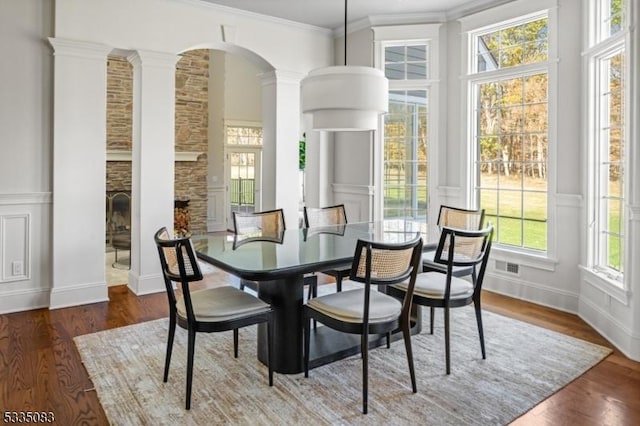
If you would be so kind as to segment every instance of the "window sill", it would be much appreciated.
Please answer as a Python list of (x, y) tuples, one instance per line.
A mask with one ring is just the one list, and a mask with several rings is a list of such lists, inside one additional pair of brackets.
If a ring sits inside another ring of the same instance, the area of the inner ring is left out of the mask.
[(517, 264), (528, 267), (547, 271), (554, 272), (558, 263), (557, 259), (552, 258), (542, 255), (531, 253), (516, 251), (499, 247), (494, 245), (491, 250), (491, 258), (494, 260), (504, 261)]
[(624, 289), (624, 285), (622, 282), (612, 279), (605, 274), (598, 272), (591, 268), (580, 265), (579, 268), (581, 269), (583, 278), (588, 284), (610, 296), (625, 306), (629, 306), (629, 301), (631, 296), (631, 292)]

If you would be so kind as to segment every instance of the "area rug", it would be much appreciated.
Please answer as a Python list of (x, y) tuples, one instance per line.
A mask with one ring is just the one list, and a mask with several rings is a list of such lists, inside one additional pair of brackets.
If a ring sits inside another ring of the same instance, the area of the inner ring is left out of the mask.
[(482, 361), (473, 308), (469, 307), (452, 310), (451, 341), (451, 375), (445, 375), (443, 328), (438, 314), (434, 336), (424, 332), (412, 338), (419, 393), (412, 394), (404, 346), (401, 341), (393, 342), (391, 349), (377, 348), (370, 351), (369, 378), (369, 414), (361, 414), (361, 358), (356, 356), (311, 370), (310, 376), (274, 374), (274, 387), (268, 387), (266, 367), (256, 360), (256, 327), (241, 329), (239, 358), (233, 358), (232, 333), (197, 334), (192, 403), (190, 412), (185, 410), (186, 332), (178, 327), (168, 384), (162, 382), (168, 318), (76, 337), (75, 342), (108, 419), (112, 425), (282, 425), (286, 424), (309, 425), (416, 425), (500, 425), (509, 423), (582, 374), (609, 354), (610, 349), (488, 312), (484, 312), (487, 359)]

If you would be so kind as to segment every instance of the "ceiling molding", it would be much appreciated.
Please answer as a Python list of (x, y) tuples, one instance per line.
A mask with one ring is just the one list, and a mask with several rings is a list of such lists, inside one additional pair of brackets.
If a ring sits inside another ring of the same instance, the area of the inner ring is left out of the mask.
[(474, 14), (478, 12), (502, 5), (508, 3), (515, 1), (513, 0), (477, 0), (451, 9), (446, 11), (446, 21), (452, 21), (468, 15)]
[(316, 32), (325, 35), (331, 35), (332, 30), (312, 25), (267, 15), (226, 6), (213, 3), (202, 0), (176, 0), (176, 1), (195, 6), (214, 10), (220, 12), (250, 19), (254, 19), (275, 24), (276, 25), (284, 25), (299, 30), (307, 32)]
[[(349, 34), (362, 30), (368, 29), (375, 26), (408, 25), (420, 24), (439, 23), (446, 22), (446, 13), (412, 13), (409, 14), (372, 15), (353, 22), (348, 23), (348, 30)], [(334, 29), (333, 35), (335, 38), (344, 37), (344, 27)]]

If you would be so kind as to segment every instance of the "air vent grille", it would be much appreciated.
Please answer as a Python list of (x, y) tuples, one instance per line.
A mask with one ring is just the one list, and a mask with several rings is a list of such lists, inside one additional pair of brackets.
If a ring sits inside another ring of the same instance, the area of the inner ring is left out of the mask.
[(517, 264), (500, 260), (496, 260), (495, 263), (495, 269), (501, 271), (502, 271), (513, 274), (519, 274), (519, 264)]

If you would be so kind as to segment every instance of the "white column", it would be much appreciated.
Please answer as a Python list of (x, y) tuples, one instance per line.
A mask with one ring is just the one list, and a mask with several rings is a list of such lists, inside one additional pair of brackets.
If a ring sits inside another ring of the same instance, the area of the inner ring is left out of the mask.
[(50, 298), (50, 309), (108, 300), (105, 276), (105, 200), (106, 174), (106, 60), (111, 48), (104, 45), (51, 37), (50, 42), (54, 49), (53, 187), (52, 286)]
[(640, 105), (638, 101), (640, 94), (640, 4), (636, 2), (630, 2), (629, 9), (629, 19), (631, 31), (629, 38), (630, 75), (629, 82), (630, 86), (629, 95), (630, 103), (629, 120), (629, 135), (627, 151), (629, 156), (627, 181), (629, 186), (628, 231), (626, 238), (628, 239), (628, 248), (625, 259), (625, 271), (630, 292), (633, 296), (631, 300), (631, 325), (630, 329), (631, 339), (629, 355), (632, 359), (640, 361), (640, 296), (640, 266), (638, 262), (640, 255), (640, 185), (637, 184), (640, 180)]
[(178, 56), (174, 54), (144, 51), (138, 51), (127, 58), (133, 64), (133, 135), (132, 158), (132, 220), (131, 243), (131, 269), (129, 273), (129, 288), (137, 295), (163, 291), (165, 289), (160, 267), (157, 249), (153, 238), (156, 231), (164, 225), (173, 234), (174, 172), (175, 146), (175, 66)]
[(300, 135), (300, 82), (302, 74), (280, 71), (274, 71), (262, 75), (263, 95), (263, 148), (262, 171), (262, 210), (269, 210), (281, 207), (284, 211), (287, 228), (297, 228), (299, 211), (298, 188), (298, 146)]
[[(322, 131), (306, 130), (306, 205), (310, 207), (321, 207), (328, 206), (333, 204), (332, 184), (334, 180), (333, 177), (334, 152), (333, 147), (333, 132)], [(304, 126), (305, 129), (311, 129), (311, 121), (310, 117), (305, 117)]]

